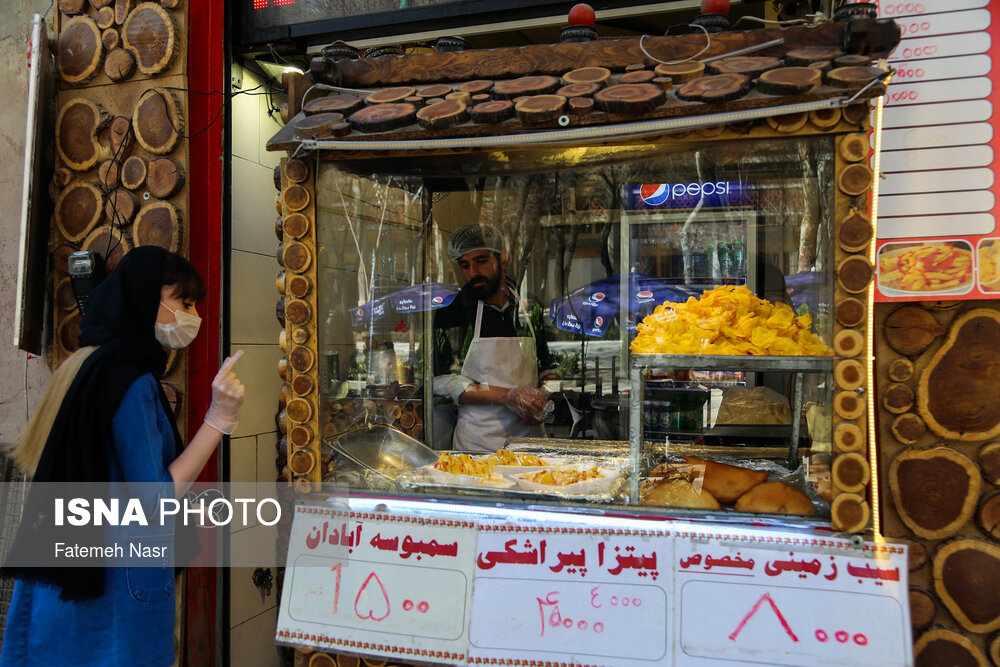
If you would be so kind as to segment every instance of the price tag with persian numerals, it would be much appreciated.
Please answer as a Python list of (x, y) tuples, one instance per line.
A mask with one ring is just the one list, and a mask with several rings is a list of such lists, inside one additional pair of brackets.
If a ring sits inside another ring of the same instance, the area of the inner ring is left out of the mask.
[(472, 626), (470, 630), (469, 665), (484, 664), (529, 665), (541, 663), (623, 666), (665, 664), (669, 654), (668, 618), (670, 601), (672, 547), (667, 530), (650, 530), (647, 522), (622, 522), (622, 527), (482, 525), (476, 552)]
[(290, 536), (286, 575), (277, 628), (277, 642), (376, 655), (422, 662), (465, 664), (471, 599), (472, 565), (475, 559), (476, 527), (472, 522), (394, 514), (352, 512), (297, 505)]

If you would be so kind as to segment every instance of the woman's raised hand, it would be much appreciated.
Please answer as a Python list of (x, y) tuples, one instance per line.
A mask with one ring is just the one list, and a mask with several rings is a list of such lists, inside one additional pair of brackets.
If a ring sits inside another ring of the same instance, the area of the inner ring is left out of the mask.
[(232, 370), (236, 363), (243, 354), (242, 350), (238, 350), (222, 364), (212, 383), (212, 401), (204, 419), (205, 424), (225, 434), (233, 434), (238, 424), (238, 414), (245, 396), (245, 388)]

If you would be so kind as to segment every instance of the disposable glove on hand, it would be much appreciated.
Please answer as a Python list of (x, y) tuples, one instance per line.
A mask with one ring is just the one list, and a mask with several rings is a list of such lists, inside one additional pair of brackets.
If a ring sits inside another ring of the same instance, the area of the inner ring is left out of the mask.
[(541, 413), (546, 405), (547, 400), (543, 393), (537, 389), (532, 387), (516, 387), (509, 390), (504, 403), (510, 409), (523, 417), (529, 417), (537, 413)]
[(238, 414), (245, 397), (245, 387), (238, 379), (232, 369), (242, 355), (241, 349), (222, 364), (212, 383), (212, 401), (204, 419), (205, 424), (225, 434), (230, 435), (235, 431), (238, 424)]

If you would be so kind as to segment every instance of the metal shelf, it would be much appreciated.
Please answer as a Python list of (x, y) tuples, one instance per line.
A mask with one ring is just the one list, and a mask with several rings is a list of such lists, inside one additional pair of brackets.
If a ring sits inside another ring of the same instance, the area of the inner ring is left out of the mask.
[(832, 370), (834, 358), (829, 356), (763, 356), (741, 355), (681, 355), (659, 354), (631, 354), (631, 365), (632, 369), (662, 369), (743, 371), (802, 372), (828, 372)]

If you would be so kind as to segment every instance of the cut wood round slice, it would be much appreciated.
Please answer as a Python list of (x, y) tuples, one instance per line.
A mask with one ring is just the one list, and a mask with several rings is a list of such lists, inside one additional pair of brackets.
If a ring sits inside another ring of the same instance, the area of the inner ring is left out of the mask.
[(841, 493), (835, 497), (831, 506), (831, 517), (834, 527), (838, 530), (851, 533), (858, 533), (864, 531), (868, 524), (870, 512), (867, 502), (862, 496), (854, 493)]
[(854, 391), (838, 391), (834, 397), (834, 411), (840, 418), (848, 420), (856, 419), (865, 413), (866, 405), (866, 400)]
[(647, 84), (619, 84), (610, 86), (601, 90), (594, 94), (595, 105), (599, 110), (611, 113), (641, 113), (653, 110), (663, 104), (666, 98), (665, 92), (656, 85), (645, 83)]
[(299, 448), (307, 446), (312, 441), (313, 437), (312, 429), (307, 424), (298, 424), (291, 428), (288, 434), (288, 442), (295, 447)]
[(349, 94), (335, 94), (310, 100), (304, 103), (302, 107), (303, 112), (308, 115), (327, 113), (338, 113), (344, 116), (348, 116), (364, 107), (364, 101), (359, 97)]
[(283, 233), (294, 238), (301, 238), (309, 232), (311, 226), (307, 217), (301, 213), (292, 213), (284, 218), (282, 222), (282, 229)]
[(556, 120), (565, 110), (567, 99), (560, 95), (546, 94), (544, 95), (533, 95), (515, 104), (515, 114), (522, 123), (531, 124), (550, 122)]
[(512, 102), (507, 100), (495, 100), (491, 101), (483, 102), (474, 105), (470, 111), (470, 116), (473, 122), (485, 124), (490, 124), (499, 123), (511, 117), (514, 112), (514, 106)]
[(58, 38), (57, 67), (62, 80), (72, 85), (83, 85), (99, 72), (104, 54), (104, 50), (100, 30), (94, 20), (86, 16), (75, 16), (64, 23)]
[(882, 397), (882, 406), (889, 412), (893, 414), (901, 414), (908, 411), (914, 406), (915, 396), (913, 390), (909, 385), (902, 383), (890, 383), (883, 392)]
[(718, 125), (703, 127), (698, 130), (698, 133), (706, 137), (716, 137), (722, 135), (725, 131), (726, 127), (723, 123), (722, 125)]
[(873, 267), (867, 257), (859, 256), (851, 256), (841, 261), (837, 268), (837, 277), (838, 285), (844, 290), (850, 293), (861, 293), (867, 288), (873, 276)]
[[(756, 78), (768, 71), (780, 67), (782, 63), (778, 58), (763, 56), (733, 56), (714, 61), (706, 65), (706, 74), (721, 74), (732, 73), (745, 75), (751, 78)], [(794, 94), (792, 91), (785, 94)]]
[(386, 88), (374, 92), (365, 97), (365, 102), (370, 105), (384, 104), (389, 103), (396, 103), (400, 102), (407, 97), (412, 96), (417, 92), (414, 88), (405, 86)]
[(121, 185), (131, 190), (136, 190), (142, 186), (145, 181), (148, 169), (145, 159), (139, 156), (132, 156), (126, 159), (119, 171)]
[(52, 182), (58, 190), (65, 188), (74, 178), (73, 171), (64, 167), (56, 169), (53, 173)]
[(52, 250), (52, 259), (53, 267), (58, 271), (64, 274), (68, 273), (68, 256), (79, 249), (76, 246), (68, 243), (63, 243)]
[(308, 347), (302, 346), (297, 346), (290, 352), (288, 357), (291, 368), (299, 373), (308, 373), (312, 368), (315, 360), (313, 353)]
[(894, 382), (904, 382), (912, 377), (914, 368), (911, 360), (904, 358), (898, 358), (890, 362), (887, 368), (887, 375), (890, 380)]
[(486, 93), (492, 89), (494, 82), (490, 80), (475, 80), (461, 83), (456, 86), (456, 90), (460, 91), (467, 92), (471, 95)]
[(293, 343), (297, 345), (304, 345), (310, 339), (310, 335), (308, 329), (301, 327), (295, 327), (292, 331), (291, 338)]
[(852, 329), (844, 329), (837, 333), (834, 338), (834, 349), (838, 356), (845, 357), (852, 357), (860, 355), (864, 351), (865, 339), (861, 333)]
[(481, 94), (470, 95), (470, 105), (491, 101), (492, 99), (490, 95), (486, 93), (479, 93)]
[(835, 445), (840, 452), (853, 452), (861, 450), (863, 448), (865, 441), (864, 435), (858, 426), (852, 422), (839, 422), (835, 428), (833, 437)]
[(856, 209), (852, 208), (848, 214), (840, 223), (837, 228), (838, 243), (843, 250), (850, 253), (859, 252), (867, 248), (874, 235), (874, 229), (869, 219)]
[(182, 164), (169, 157), (160, 157), (149, 162), (146, 182), (148, 190), (152, 196), (161, 199), (169, 198), (181, 189), (185, 182), (185, 170)]
[(659, 86), (662, 90), (667, 91), (672, 90), (674, 81), (671, 77), (661, 76), (656, 76), (650, 81), (655, 85)]
[(623, 84), (646, 83), (651, 82), (656, 76), (655, 72), (648, 70), (637, 70), (639, 71), (627, 72), (619, 77), (618, 82)]
[(308, 475), (316, 465), (316, 458), (312, 451), (306, 448), (295, 450), (288, 461), (288, 466), (292, 473), (296, 475)]
[(852, 493), (859, 493), (870, 483), (870, 468), (868, 462), (860, 453), (852, 452), (839, 454), (835, 459), (831, 470), (834, 483), (844, 491)]
[(286, 319), (293, 324), (298, 325), (304, 325), (312, 319), (311, 308), (307, 302), (297, 299), (292, 299), (287, 302), (284, 307), (284, 311)]
[(983, 540), (963, 537), (949, 542), (939, 548), (933, 557), (933, 570), (934, 586), (939, 598), (963, 628), (971, 632), (980, 633), (992, 632), (1000, 629), (1000, 581), (1000, 545), (990, 543)]
[(796, 112), (794, 113), (784, 114), (767, 117), (766, 121), (773, 130), (784, 133), (794, 133), (804, 128), (808, 120), (808, 113), (804, 112)]
[(555, 93), (567, 98), (576, 97), (588, 97), (600, 90), (601, 86), (595, 83), (577, 83), (563, 86)]
[(919, 667), (935, 667), (945, 665), (967, 667), (989, 667), (984, 656), (979, 648), (965, 636), (952, 630), (944, 628), (932, 628), (921, 635), (916, 641), (913, 648), (914, 654), (914, 666)]
[(149, 75), (155, 75), (165, 71), (169, 68), (176, 54), (178, 47), (174, 22), (171, 14), (158, 4), (153, 2), (143, 2), (128, 14), (121, 31), (123, 46), (134, 54), (140, 72)]
[(78, 305), (75, 298), (75, 294), (69, 277), (64, 277), (56, 283), (54, 290), (53, 300), (56, 305), (61, 311), (70, 312), (77, 309)]
[(60, 11), (65, 14), (71, 16), (79, 15), (85, 10), (86, 0), (58, 0), (58, 6)]
[(921, 375), (918, 387), (918, 411), (931, 430), (942, 438), (963, 441), (979, 441), (995, 439), (1000, 433), (1000, 373), (996, 372), (1000, 355), (1000, 312), (990, 309), (980, 308), (964, 312), (953, 320), (945, 342), (935, 353)]
[[(132, 115), (132, 127), (137, 140), (142, 147), (151, 153), (162, 155), (172, 152), (180, 140), (184, 125), (179, 105), (170, 91), (162, 88), (152, 88), (144, 93), (137, 102)], [(152, 3), (145, 3), (141, 7)]]
[(572, 114), (577, 115), (585, 115), (594, 109), (594, 102), (592, 98), (586, 97), (573, 97), (568, 99), (567, 104), (568, 111)]
[(101, 31), (110, 28), (114, 25), (114, 9), (105, 5), (97, 10), (94, 16), (95, 23)]
[(832, 62), (838, 67), (870, 66), (872, 62), (871, 58), (867, 56), (859, 54), (847, 54), (836, 57)]
[(911, 538), (897, 538), (900, 542), (908, 547), (907, 565), (910, 573), (920, 569), (927, 563), (928, 559), (927, 549), (922, 542)]
[(432, 84), (434, 85), (427, 86), (417, 91), (416, 96), (424, 99), (428, 99), (438, 97), (444, 97), (454, 91), (451, 86), (447, 84)]
[(866, 193), (871, 186), (872, 182), (872, 172), (867, 165), (860, 163), (856, 163), (847, 166), (841, 171), (838, 177), (837, 182), (839, 189), (844, 193), (851, 196), (858, 196)]
[(108, 272), (112, 271), (131, 248), (130, 243), (120, 230), (107, 225), (94, 229), (81, 244), (81, 250), (93, 251), (105, 258), (105, 267)]
[(756, 87), (761, 93), (769, 95), (798, 95), (810, 92), (821, 84), (822, 78), (822, 71), (812, 67), (786, 67), (763, 72), (759, 77), (756, 83)]
[(992, 442), (984, 445), (980, 448), (977, 455), (977, 459), (984, 478), (989, 483), (995, 485), (1000, 486), (1000, 442)]
[(839, 108), (831, 108), (827, 109), (818, 109), (809, 112), (809, 121), (816, 127), (825, 130), (830, 129), (838, 125), (842, 116)]
[(985, 534), (996, 540), (1000, 540), (1000, 490), (994, 490), (984, 496), (977, 512), (976, 517), (977, 524)]
[(749, 92), (751, 85), (749, 77), (739, 74), (721, 74), (701, 77), (688, 82), (676, 90), (676, 95), (679, 99), (687, 101), (697, 101), (707, 103), (720, 103), (740, 98), (744, 96)]
[(293, 421), (302, 423), (307, 422), (312, 418), (313, 412), (312, 404), (307, 400), (303, 398), (294, 398), (287, 403), (286, 410), (287, 416)]
[(917, 536), (927, 539), (938, 539), (954, 535), (971, 519), (979, 497), (980, 477), (978, 469), (966, 456), (951, 448), (940, 446), (926, 449), (911, 448), (901, 451), (893, 460), (889, 469), (889, 480), (894, 504), (901, 519)]
[(109, 222), (118, 227), (123, 227), (132, 223), (140, 209), (140, 203), (138, 197), (132, 192), (124, 188), (115, 188), (108, 196), (105, 206), (105, 215)]
[(470, 106), (472, 102), (472, 97), (470, 93), (463, 91), (455, 91), (445, 95), (443, 99), (448, 100), (454, 100), (463, 103), (467, 106)]
[(360, 132), (371, 133), (390, 131), (413, 124), (416, 120), (417, 108), (411, 103), (385, 103), (370, 106), (353, 113), (348, 119), (351, 125)]
[(285, 286), (286, 280), (286, 272), (282, 269), (276, 274), (275, 284), (277, 292), (282, 295), (286, 294), (286, 290)]
[(545, 75), (528, 76), (494, 84), (492, 91), (493, 97), (504, 100), (514, 100), (518, 97), (553, 93), (562, 85), (559, 80), (554, 77)]
[(301, 139), (311, 139), (327, 137), (333, 135), (333, 129), (343, 123), (344, 118), (343, 114), (330, 112), (328, 113), (319, 113), (298, 118), (294, 122), (294, 129), (295, 137)]
[(307, 276), (301, 275), (293, 275), (288, 277), (287, 284), (287, 290), (289, 295), (298, 299), (304, 299), (311, 291), (311, 281)]
[(101, 189), (107, 191), (113, 190), (119, 185), (120, 169), (119, 163), (111, 159), (101, 161), (98, 167), (98, 174), (97, 182)]
[(691, 60), (682, 63), (672, 64), (659, 64), (655, 67), (654, 71), (657, 75), (671, 78), (674, 84), (680, 84), (692, 81), (704, 75), (706, 66), (703, 62)]
[(291, 384), (292, 391), (299, 396), (304, 396), (308, 395), (313, 391), (314, 385), (312, 377), (307, 374), (302, 374), (294, 377)]
[(866, 308), (864, 302), (852, 297), (847, 297), (837, 302), (835, 313), (836, 320), (845, 327), (855, 327), (863, 323), (866, 317)]
[(175, 10), (180, 6), (182, 0), (159, 0), (161, 6), (168, 9)]
[(928, 310), (916, 305), (905, 305), (894, 310), (886, 319), (883, 326), (884, 337), (890, 347), (901, 354), (911, 357), (916, 357), (933, 344), (937, 338), (943, 334), (945, 330)]
[(82, 98), (72, 98), (61, 107), (56, 123), (56, 146), (58, 154), (65, 166), (75, 171), (86, 171), (94, 167), (100, 159), (107, 157), (107, 152), (100, 144), (97, 137), (99, 131), (106, 125), (110, 118), (95, 102)]
[(300, 211), (306, 208), (311, 201), (311, 196), (310, 192), (305, 186), (294, 184), (286, 188), (281, 195), (282, 202), (285, 207), (291, 211)]
[(834, 372), (834, 377), (838, 387), (847, 391), (852, 391), (864, 385), (866, 378), (864, 367), (860, 362), (854, 359), (845, 359), (840, 361), (835, 365)]
[(785, 54), (784, 59), (789, 66), (807, 66), (813, 62), (826, 61), (832, 61), (839, 56), (843, 55), (843, 51), (836, 47), (822, 46), (813, 46), (794, 49)]
[(135, 137), (132, 127), (132, 120), (127, 116), (119, 115), (114, 117), (111, 121), (108, 127), (108, 141), (112, 158), (117, 162), (121, 163), (131, 154), (135, 141)]
[(910, 586), (909, 591), (909, 604), (911, 619), (911, 626), (916, 630), (921, 630), (930, 626), (933, 622), (937, 612), (937, 608), (935, 600), (932, 594), (928, 591), (922, 588), (915, 586)]
[(567, 85), (581, 83), (591, 83), (600, 86), (604, 86), (609, 82), (611, 74), (609, 69), (602, 67), (594, 67), (593, 66), (575, 69), (566, 73), (562, 77), (563, 83)]
[(995, 667), (1000, 667), (1000, 634), (996, 634), (990, 642), (988, 647), (989, 655)]
[(852, 124), (859, 125), (865, 124), (868, 120), (870, 115), (871, 109), (867, 101), (845, 106), (842, 110), (842, 115), (845, 121)]
[(852, 162), (858, 162), (865, 159), (869, 153), (869, 144), (867, 136), (863, 133), (855, 132), (843, 136), (840, 142), (838, 150), (839, 154), (845, 161)]
[(883, 76), (886, 72), (876, 67), (864, 66), (853, 66), (849, 67), (838, 67), (831, 70), (826, 73), (826, 80), (829, 85), (840, 88), (855, 90), (862, 88), (875, 79)]
[(341, 663), (341, 656), (334, 657), (324, 653), (315, 653), (310, 657), (308, 667), (338, 667)]
[(891, 425), (890, 430), (893, 435), (901, 444), (908, 445), (914, 445), (926, 434), (926, 426), (922, 418), (918, 415), (914, 413), (904, 413), (894, 419)]
[(135, 219), (133, 230), (133, 237), (137, 246), (158, 246), (171, 252), (177, 252), (180, 248), (182, 228), (179, 209), (172, 202), (162, 201), (154, 201), (141, 209)]
[(78, 311), (60, 320), (58, 327), (56, 338), (60, 349), (65, 355), (71, 354), (77, 350), (79, 346), (78, 341), (81, 333), (80, 326), (82, 318)]
[(446, 99), (441, 102), (421, 109), (416, 114), (418, 122), (426, 129), (442, 129), (465, 123), (469, 117), (466, 103), (455, 99)]
[(115, 0), (114, 6), (115, 12), (115, 23), (119, 25), (123, 25), (134, 8), (134, 0)]
[(298, 159), (289, 159), (284, 166), (284, 172), (287, 179), (293, 183), (303, 183), (308, 177), (310, 172), (308, 165), (304, 160)]
[(55, 221), (63, 237), (70, 242), (77, 242), (86, 237), (100, 220), (103, 215), (104, 194), (97, 184), (89, 181), (75, 181), (61, 191), (55, 203)]
[(288, 271), (299, 273), (306, 271), (310, 267), (312, 259), (312, 255), (307, 245), (297, 241), (293, 241), (285, 244), (284, 252), (283, 256), (285, 267)]

